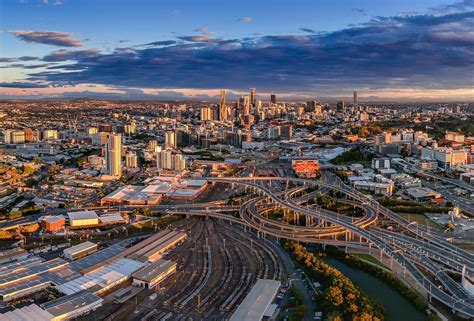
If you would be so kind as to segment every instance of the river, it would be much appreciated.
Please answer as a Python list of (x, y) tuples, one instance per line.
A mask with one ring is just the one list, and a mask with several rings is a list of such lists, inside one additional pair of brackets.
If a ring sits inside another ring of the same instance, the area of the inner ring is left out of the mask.
[(367, 272), (350, 267), (339, 261), (333, 258), (325, 258), (324, 261), (340, 271), (369, 295), (379, 301), (384, 306), (386, 313), (387, 321), (398, 321), (402, 320), (409, 321), (423, 321), (427, 318), (424, 313), (417, 310), (413, 304), (381, 280), (368, 274)]

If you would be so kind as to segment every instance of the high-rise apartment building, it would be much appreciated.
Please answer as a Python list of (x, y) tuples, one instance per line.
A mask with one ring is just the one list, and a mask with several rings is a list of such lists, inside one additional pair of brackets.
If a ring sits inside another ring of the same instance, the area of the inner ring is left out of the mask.
[(244, 115), (249, 115), (250, 113), (250, 100), (248, 95), (242, 95), (242, 97), (240, 99), (240, 106), (242, 106)]
[(252, 88), (251, 91), (250, 98), (250, 102), (253, 107), (256, 107), (257, 97), (257, 95), (256, 88)]
[(137, 168), (138, 166), (138, 158), (135, 152), (130, 152), (125, 155), (125, 166), (128, 168)]
[(271, 94), (270, 98), (270, 102), (273, 104), (276, 104), (277, 103), (276, 96), (275, 94)]
[(15, 144), (24, 143), (25, 141), (25, 132), (22, 130), (6, 130), (4, 133), (4, 139), (5, 143), (10, 144)]
[(222, 121), (226, 121), (227, 119), (227, 114), (226, 99), (226, 95), (225, 90), (221, 90), (220, 92), (220, 96), (219, 113), (219, 120)]
[(172, 148), (176, 148), (177, 146), (176, 132), (174, 131), (167, 131), (165, 134), (165, 145), (168, 147)]
[(109, 175), (114, 176), (120, 177), (122, 174), (121, 153), (122, 145), (122, 140), (121, 142), (122, 136), (119, 134), (110, 134), (107, 140), (106, 147), (106, 161), (107, 171)]
[(206, 107), (202, 107), (200, 111), (201, 115), (201, 120), (204, 121), (212, 121), (213, 119), (213, 112), (211, 107), (205, 106)]
[(345, 111), (345, 102), (343, 101), (338, 101), (337, 104), (336, 111), (342, 113), (346, 112)]
[(58, 132), (57, 130), (53, 130), (49, 129), (51, 130), (45, 130), (42, 132), (42, 136), (43, 140), (54, 140), (58, 139)]

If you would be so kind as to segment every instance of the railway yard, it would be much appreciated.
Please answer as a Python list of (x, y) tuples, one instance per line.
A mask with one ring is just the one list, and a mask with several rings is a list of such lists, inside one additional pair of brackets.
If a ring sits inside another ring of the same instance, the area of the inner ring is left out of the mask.
[(265, 240), (239, 226), (204, 218), (189, 218), (175, 223), (170, 227), (187, 233), (188, 239), (182, 244), (167, 254), (166, 259), (177, 263), (177, 271), (154, 289), (143, 289), (136, 294), (134, 298), (127, 301), (123, 304), (113, 302), (113, 293), (103, 299), (111, 301), (96, 311), (97, 319), (117, 320), (220, 320), (228, 318), (250, 290), (258, 278), (280, 280), (286, 276), (281, 260), (274, 247), (274, 243)]

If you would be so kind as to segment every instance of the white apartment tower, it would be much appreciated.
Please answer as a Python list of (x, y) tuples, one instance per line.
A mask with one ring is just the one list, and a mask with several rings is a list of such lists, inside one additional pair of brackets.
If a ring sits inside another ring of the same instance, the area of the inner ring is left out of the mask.
[(110, 134), (107, 141), (106, 146), (106, 161), (107, 171), (109, 175), (120, 177), (122, 175), (121, 152), (122, 147), (121, 134)]

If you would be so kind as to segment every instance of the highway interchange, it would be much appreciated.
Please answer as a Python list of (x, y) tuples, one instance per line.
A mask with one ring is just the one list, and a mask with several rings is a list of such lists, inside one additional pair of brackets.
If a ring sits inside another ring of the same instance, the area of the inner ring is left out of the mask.
[[(243, 202), (239, 209), (238, 218), (225, 213), (235, 211), (235, 206), (227, 210), (226, 205), (209, 206), (196, 204), (191, 207), (177, 206), (168, 208), (168, 214), (183, 214), (214, 217), (242, 224), (256, 230), (259, 237), (272, 236), (296, 240), (309, 243), (330, 244), (347, 247), (366, 247), (378, 249), (380, 254), (390, 258), (391, 265), (395, 264), (416, 282), (418, 287), (424, 290), (430, 300), (434, 298), (459, 314), (470, 317), (474, 317), (474, 298), (458, 283), (449, 276), (448, 272), (459, 274), (465, 265), (467, 274), (472, 276), (474, 272), (474, 255), (446, 241), (443, 236), (425, 227), (410, 222), (384, 207), (370, 197), (357, 191), (346, 185), (331, 173), (327, 171), (319, 181), (288, 177), (246, 177), (206, 178), (209, 182), (243, 187), (250, 191), (252, 196)], [(362, 208), (365, 214), (360, 217), (350, 217), (318, 207), (304, 204), (317, 193), (325, 193), (329, 190), (335, 190), (345, 195), (345, 201), (353, 205)], [(311, 226), (296, 226), (267, 218), (265, 213), (276, 206), (287, 210), (294, 214), (313, 218)], [(318, 187), (315, 191), (297, 197), (307, 187)], [(384, 228), (378, 223), (383, 220), (384, 224), (396, 227), (392, 230)]]
[[(474, 255), (448, 242), (443, 235), (424, 226), (411, 222), (382, 206), (370, 196), (365, 195), (345, 184), (332, 171), (324, 170), (320, 179), (314, 180), (291, 177), (251, 177), (248, 172), (232, 177), (209, 177), (205, 178), (210, 184), (227, 186), (232, 190), (246, 190), (246, 195), (238, 197), (239, 205), (233, 205), (223, 200), (203, 203), (150, 206), (151, 210), (171, 215), (180, 215), (212, 217), (240, 224), (246, 229), (255, 231), (256, 238), (264, 238), (270, 236), (295, 240), (308, 243), (329, 244), (345, 248), (366, 249), (389, 259), (391, 268), (402, 272), (420, 292), (427, 294), (429, 300), (435, 299), (450, 308), (453, 312), (469, 318), (474, 317), (474, 298), (458, 283), (448, 273), (460, 274), (465, 266), (468, 276), (474, 276)], [(361, 215), (351, 216), (340, 214), (310, 203), (311, 199), (318, 195), (329, 195), (331, 191), (337, 191), (339, 195), (337, 201), (359, 208)], [(269, 218), (268, 213), (275, 209), (282, 209), (297, 220), (301, 216), (308, 218), (305, 225), (295, 225)], [(135, 210), (135, 206), (100, 207), (101, 210), (117, 210), (129, 212)], [(2, 225), (24, 223), (20, 222), (4, 222)], [(38, 219), (33, 216), (28, 219)]]

